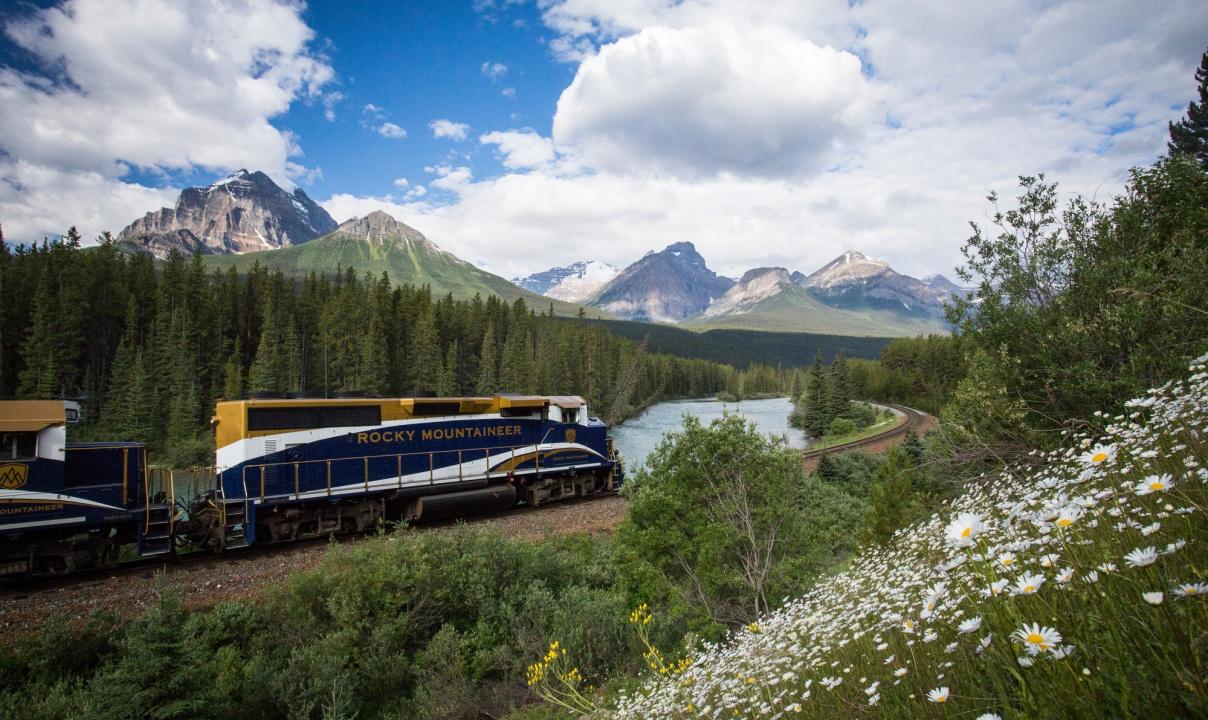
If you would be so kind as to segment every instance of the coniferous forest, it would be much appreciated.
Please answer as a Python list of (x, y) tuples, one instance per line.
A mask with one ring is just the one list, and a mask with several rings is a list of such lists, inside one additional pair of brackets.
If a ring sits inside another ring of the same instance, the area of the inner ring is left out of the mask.
[(73, 228), (62, 240), (18, 249), (0, 243), (0, 397), (80, 399), (84, 421), (74, 436), (145, 441), (168, 463), (205, 464), (213, 448), (207, 425), (215, 400), (267, 393), (316, 397), (362, 394), (390, 396), (421, 392), (455, 395), (503, 392), (583, 395), (598, 416), (615, 423), (657, 398), (703, 396), (726, 390), (750, 393), (782, 390), (783, 372), (757, 365), (740, 372), (719, 363), (646, 352), (643, 343), (617, 337), (600, 325), (559, 318), (519, 301), (510, 305), (492, 296), (463, 301), (349, 271), (295, 280), (257, 267), (247, 274), (206, 272), (199, 258), (175, 255), (163, 264), (121, 251), (107, 236), (88, 249)]

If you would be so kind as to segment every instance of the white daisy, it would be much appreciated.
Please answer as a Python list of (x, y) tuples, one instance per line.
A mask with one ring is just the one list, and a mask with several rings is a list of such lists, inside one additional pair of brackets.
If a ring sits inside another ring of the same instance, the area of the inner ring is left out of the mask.
[(1046, 579), (1044, 575), (1027, 573), (1017, 580), (1013, 592), (1014, 595), (1029, 595), (1037, 592)]
[(1043, 627), (1038, 624), (1034, 623), (1030, 625), (1025, 625), (1014, 633), (1015, 637), (1023, 643), (1025, 648), (1029, 654), (1035, 656), (1041, 652), (1051, 650), (1061, 642), (1063, 636), (1056, 630), (1049, 627)]
[(1139, 495), (1147, 495), (1168, 490), (1172, 482), (1172, 477), (1168, 474), (1152, 475), (1147, 477), (1141, 482), (1134, 486), (1134, 491)]
[(950, 693), (949, 688), (945, 686), (928, 691), (927, 697), (930, 702), (935, 703), (943, 703), (947, 702)]
[(1115, 446), (1110, 444), (1104, 445), (1101, 444), (1094, 447), (1082, 455), (1080, 459), (1083, 465), (1088, 466), (1100, 466), (1113, 460), (1116, 453)]
[(1136, 549), (1125, 555), (1125, 559), (1128, 565), (1135, 568), (1148, 566), (1154, 563), (1158, 558), (1158, 553), (1156, 548), (1152, 547), (1140, 548)]
[(966, 634), (976, 632), (981, 627), (982, 619), (979, 615), (978, 617), (969, 618), (961, 623), (958, 628), (958, 632), (961, 634)]
[(1208, 583), (1198, 582), (1196, 583), (1186, 583), (1178, 586), (1175, 591), (1179, 596), (1185, 598), (1201, 596), (1208, 593)]
[(1163, 592), (1157, 591), (1159, 592), (1145, 592), (1141, 594), (1144, 601), (1152, 605), (1159, 605), (1163, 602), (1164, 596)]
[(949, 523), (946, 529), (947, 542), (957, 547), (967, 547), (974, 544), (976, 536), (986, 528), (982, 519), (975, 514), (966, 512), (961, 514)]

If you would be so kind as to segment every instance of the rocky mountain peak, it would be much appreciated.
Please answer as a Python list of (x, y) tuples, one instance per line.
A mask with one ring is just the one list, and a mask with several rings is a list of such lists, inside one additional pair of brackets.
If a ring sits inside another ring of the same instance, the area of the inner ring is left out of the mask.
[(437, 246), (417, 230), (399, 221), (389, 214), (380, 210), (375, 210), (362, 217), (354, 217), (342, 223), (335, 229), (336, 233), (352, 236), (364, 241), (379, 244), (399, 241), (423, 247), (435, 252), (442, 252)]
[(118, 240), (127, 247), (163, 259), (174, 250), (187, 254), (239, 254), (300, 244), (330, 232), (336, 227), (335, 221), (300, 188), (287, 193), (264, 172), (240, 170), (206, 187), (191, 187), (182, 191), (173, 208), (162, 208), (134, 221), (119, 233)]
[(576, 262), (564, 267), (556, 267), (524, 277), (513, 278), (512, 282), (520, 287), (552, 298), (569, 302), (579, 302), (591, 296), (605, 284), (617, 276), (619, 269), (607, 263), (594, 260)]
[(868, 278), (892, 271), (887, 262), (866, 255), (858, 250), (848, 250), (807, 277), (803, 283), (806, 287), (819, 288), (826, 288), (863, 281)]
[(645, 320), (659, 322), (675, 322), (702, 311), (715, 299), (724, 294), (733, 284), (732, 280), (719, 276), (709, 268), (692, 243), (687, 241), (670, 244), (660, 252), (650, 253), (628, 267), (599, 291), (589, 302), (623, 319)]
[(725, 314), (740, 314), (761, 301), (776, 295), (793, 283), (788, 269), (781, 267), (762, 267), (749, 270), (722, 296), (712, 301), (703, 313), (703, 317), (713, 317)]

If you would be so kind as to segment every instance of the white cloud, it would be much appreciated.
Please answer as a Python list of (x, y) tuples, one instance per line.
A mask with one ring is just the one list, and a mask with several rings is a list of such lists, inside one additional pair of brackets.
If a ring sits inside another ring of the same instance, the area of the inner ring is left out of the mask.
[(971, 220), (985, 220), (988, 189), (1013, 198), (1017, 175), (1045, 172), (1066, 192), (1107, 197), (1123, 188), (1129, 166), (1149, 163), (1165, 149), (1166, 122), (1181, 115), (1195, 92), (1194, 74), (1208, 29), (1201, 3), (1181, 0), (1146, 6), (1122, 0), (953, 5), (945, 0), (876, 3), (710, 0), (551, 0), (541, 5), (554, 56), (572, 52), (581, 64), (554, 117), (553, 146), (534, 132), (510, 130), (482, 133), (479, 142), (493, 145), (513, 173), (461, 183), (454, 199), (398, 198), (391, 209), (442, 246), (465, 258), (489, 258), (491, 271), (509, 277), (591, 257), (622, 265), (674, 241), (691, 238), (716, 270), (734, 276), (757, 264), (811, 271), (849, 247), (858, 247), (913, 275), (952, 271)]
[(438, 177), (429, 183), (430, 187), (448, 191), (457, 194), (463, 192), (471, 183), (473, 176), (471, 169), (465, 166), (456, 166), (442, 165), (432, 168), (424, 168), (428, 171), (434, 173)]
[(401, 177), (394, 180), (393, 183), (394, 186), (400, 188), (407, 188), (411, 185), (408, 179), (404, 177)]
[(650, 28), (608, 45), (581, 64), (572, 83), (560, 96), (553, 124), (553, 137), (557, 145), (578, 148), (596, 168), (625, 173), (648, 171), (686, 177), (706, 177), (724, 173), (761, 177), (792, 177), (815, 171), (833, 159), (838, 143), (855, 135), (869, 97), (856, 55), (816, 44), (779, 28)]
[(377, 131), (380, 136), (390, 139), (405, 139), (407, 136), (407, 131), (393, 122), (386, 122), (378, 127)]
[(487, 61), (480, 66), (481, 73), (492, 81), (496, 81), (502, 79), (508, 73), (508, 66), (500, 62), (493, 62)]
[[(313, 36), (295, 3), (226, 1), (175, 3), (152, 0), (70, 0), (60, 6), (38, 11), (3, 27), (8, 39), (57, 72), (57, 81), (0, 67), (0, 150), (17, 161), (3, 164), (0, 184), (22, 188), (15, 200), (10, 193), (0, 209), (8, 237), (15, 240), (34, 239), (75, 221), (87, 238), (106, 229), (114, 231), (156, 205), (142, 205), (131, 214), (125, 200), (174, 196), (175, 192), (135, 186), (121, 180), (133, 165), (151, 173), (201, 169), (220, 172), (245, 167), (261, 169), (289, 187), (291, 175), (303, 176), (289, 160), (301, 153), (294, 138), (269, 122), (299, 100), (322, 103), (326, 111), (339, 101), (325, 90), (335, 76), (326, 59), (309, 49)], [(78, 205), (53, 200), (56, 189), (69, 189)], [(28, 197), (50, 201), (40, 212), (28, 213)], [(97, 179), (90, 196), (81, 178)]]
[(500, 92), (501, 95), (505, 97), (512, 98), (516, 97), (516, 89), (513, 87), (504, 87)]
[(541, 136), (531, 129), (519, 130), (495, 131), (481, 135), (479, 141), (483, 144), (495, 145), (502, 157), (502, 162), (507, 168), (518, 169), (531, 168), (549, 164), (556, 156), (552, 140)]
[(448, 138), (456, 141), (460, 141), (465, 139), (470, 128), (469, 124), (455, 122), (445, 119), (438, 119), (432, 121), (429, 125), (433, 132), (434, 138)]

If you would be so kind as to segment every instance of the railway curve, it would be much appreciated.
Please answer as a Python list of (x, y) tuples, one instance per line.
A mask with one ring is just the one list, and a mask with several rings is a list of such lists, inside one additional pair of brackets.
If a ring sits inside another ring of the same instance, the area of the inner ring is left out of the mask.
[(859, 449), (885, 447), (899, 439), (903, 439), (912, 429), (922, 435), (922, 432), (935, 426), (935, 420), (932, 416), (909, 407), (891, 403), (874, 403), (877, 405), (893, 409), (905, 417), (905, 421), (883, 431), (867, 437), (821, 449), (803, 451), (803, 461), (807, 469), (812, 469), (823, 456), (843, 453)]

